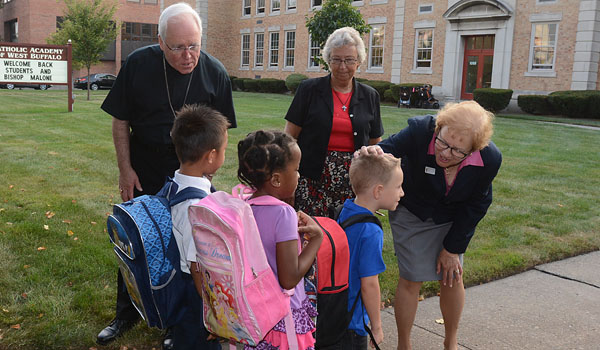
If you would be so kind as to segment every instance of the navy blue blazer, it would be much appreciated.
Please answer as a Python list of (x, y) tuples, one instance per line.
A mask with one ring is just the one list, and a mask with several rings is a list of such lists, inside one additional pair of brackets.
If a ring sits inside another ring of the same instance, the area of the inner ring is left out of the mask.
[[(428, 147), (434, 134), (435, 124), (435, 116), (428, 115), (410, 118), (406, 128), (384, 140), (379, 144), (384, 151), (402, 159), (402, 167), (404, 174), (403, 188), (406, 195), (399, 202), (412, 213), (424, 221), (431, 217), (436, 224), (449, 222), (453, 223), (443, 243), (445, 250), (457, 254), (464, 253), (474, 233), (476, 226), (485, 215), (492, 201), (492, 181), (498, 172), (502, 161), (502, 154), (493, 142), (479, 152), (485, 166), (465, 166), (459, 172), (447, 196), (443, 169), (437, 165), (434, 155), (427, 155)], [(426, 167), (435, 169), (435, 174), (431, 170), (425, 171)]]
[[(313, 179), (319, 179), (323, 170), (333, 122), (333, 97), (330, 82), (330, 75), (322, 77), (304, 80), (299, 86), (292, 102), (285, 117), (286, 120), (302, 128), (298, 138), (298, 144), (302, 152), (300, 167), (300, 175)], [(349, 106), (349, 113), (354, 134), (354, 142), (355, 150), (369, 144), (369, 139), (381, 137), (384, 132), (381, 120), (379, 95), (376, 90), (369, 86), (358, 82), (355, 78), (353, 92)]]

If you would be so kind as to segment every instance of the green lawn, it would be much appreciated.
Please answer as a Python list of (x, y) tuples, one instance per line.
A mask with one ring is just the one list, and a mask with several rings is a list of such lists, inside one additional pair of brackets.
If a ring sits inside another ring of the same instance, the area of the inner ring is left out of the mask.
[[(73, 113), (67, 113), (66, 91), (0, 90), (0, 262), (0, 349), (88, 349), (92, 347), (111, 349), (128, 348), (144, 349), (159, 348), (161, 332), (139, 325), (109, 347), (97, 347), (94, 342), (96, 335), (114, 316), (116, 265), (105, 229), (105, 219), (113, 204), (119, 201), (117, 189), (117, 171), (111, 136), (110, 118), (98, 108), (107, 92), (92, 92), (92, 101), (85, 101), (86, 91), (78, 91)], [(494, 140), (503, 153), (504, 161), (494, 185), (494, 201), (487, 215), (480, 224), (465, 257), (465, 284), (471, 286), (524, 271), (534, 265), (600, 249), (600, 151), (600, 131), (540, 122), (547, 117), (512, 116), (496, 118)], [(261, 128), (283, 129), (283, 117), (291, 101), (291, 96), (235, 92), (234, 96), (239, 128), (231, 130), (226, 162), (215, 178), (216, 188), (227, 189), (236, 183), (236, 142), (251, 131)], [(383, 300), (389, 302), (393, 297), (397, 272), (389, 228), (386, 221), (384, 255), (388, 270), (380, 276)], [(386, 135), (404, 128), (407, 118), (425, 112), (381, 106)], [(436, 283), (425, 284), (423, 294), (436, 294)], [(597, 121), (587, 121), (587, 125), (599, 125)], [(552, 116), (549, 121), (562, 121)]]

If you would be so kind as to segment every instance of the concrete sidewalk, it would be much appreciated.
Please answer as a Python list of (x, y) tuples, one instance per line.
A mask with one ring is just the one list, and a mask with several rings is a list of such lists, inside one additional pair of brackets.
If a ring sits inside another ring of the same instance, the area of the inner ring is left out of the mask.
[[(529, 271), (500, 280), (466, 289), (466, 302), (459, 329), (459, 349), (504, 349), (551, 350), (576, 349), (595, 350), (600, 349), (600, 250), (591, 253), (548, 264), (540, 265)], [(412, 332), (413, 350), (443, 349), (444, 326), (434, 321), (442, 318), (439, 308), (439, 297), (431, 297), (419, 303), (416, 320)], [(385, 339), (381, 350), (396, 350), (397, 342), (397, 334), (393, 309), (389, 307), (382, 312)]]

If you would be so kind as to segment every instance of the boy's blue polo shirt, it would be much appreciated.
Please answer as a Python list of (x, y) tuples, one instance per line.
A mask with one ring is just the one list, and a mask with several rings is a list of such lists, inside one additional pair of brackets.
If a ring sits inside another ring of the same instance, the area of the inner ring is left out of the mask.
[[(348, 310), (350, 311), (360, 291), (361, 285), (361, 278), (377, 275), (385, 271), (386, 267), (382, 257), (383, 239), (383, 231), (376, 223), (357, 223), (345, 229), (349, 244), (350, 256), (349, 293)], [(361, 299), (357, 303), (352, 319), (348, 328), (354, 331), (359, 335), (364, 336), (368, 335), (363, 326), (363, 316), (364, 318), (364, 323), (369, 324), (369, 318)], [(373, 214), (369, 210), (354, 203), (353, 199), (346, 200), (338, 218), (338, 222), (340, 223), (354, 215), (366, 213)]]

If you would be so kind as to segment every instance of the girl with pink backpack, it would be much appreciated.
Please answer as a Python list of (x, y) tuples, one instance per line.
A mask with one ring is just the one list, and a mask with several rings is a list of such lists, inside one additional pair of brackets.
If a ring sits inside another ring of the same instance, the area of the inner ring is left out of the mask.
[[(293, 207), (283, 202), (293, 197), (298, 183), (301, 152), (294, 139), (289, 135), (279, 131), (264, 131), (260, 130), (250, 134), (238, 144), (238, 155), (239, 161), (238, 178), (255, 191), (249, 199), (269, 265), (277, 277), (282, 289), (295, 289), (291, 299), (291, 307), (295, 330), (286, 329), (284, 320), (279, 322), (256, 347), (245, 346), (245, 349), (289, 349), (286, 332), (294, 332), (298, 341), (298, 350), (313, 350), (315, 341), (312, 334), (315, 330), (315, 325), (311, 318), (316, 316), (316, 311), (307, 298), (304, 289), (303, 278), (313, 263), (323, 238), (322, 231), (312, 218), (302, 212), (296, 213)], [(309, 242), (301, 249), (300, 234)]]

